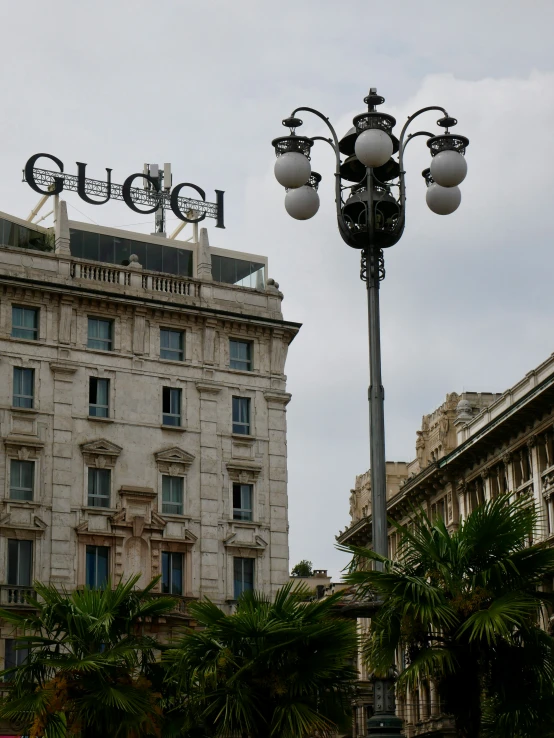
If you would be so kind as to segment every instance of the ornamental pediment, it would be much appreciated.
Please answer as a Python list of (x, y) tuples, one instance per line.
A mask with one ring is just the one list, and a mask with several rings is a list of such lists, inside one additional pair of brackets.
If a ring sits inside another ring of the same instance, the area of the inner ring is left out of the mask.
[(160, 472), (174, 475), (185, 474), (188, 468), (196, 458), (193, 455), (178, 447), (172, 447), (155, 453), (154, 456)]
[(226, 466), (231, 480), (242, 483), (253, 483), (258, 477), (262, 469), (262, 465), (260, 463), (244, 458), (246, 459), (232, 459), (226, 462)]
[(119, 446), (106, 439), (101, 439), (81, 444), (81, 449), (83, 453), (118, 457), (123, 449)]

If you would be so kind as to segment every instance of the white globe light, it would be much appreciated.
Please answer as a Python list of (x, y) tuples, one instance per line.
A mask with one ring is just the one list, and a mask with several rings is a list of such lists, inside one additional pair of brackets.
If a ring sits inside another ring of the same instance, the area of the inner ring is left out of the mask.
[(278, 157), (275, 163), (274, 171), (277, 181), (283, 186), (287, 188), (296, 188), (300, 187), (306, 183), (310, 177), (311, 171), (310, 161), (302, 154), (298, 152), (287, 152)]
[(426, 198), (428, 207), (435, 213), (441, 215), (447, 215), (453, 213), (459, 207), (461, 200), (461, 190), (457, 187), (443, 187), (433, 182), (427, 189)]
[(467, 163), (465, 157), (457, 151), (451, 150), (445, 150), (438, 153), (433, 157), (430, 168), (430, 172), (433, 179), (436, 183), (443, 187), (454, 187), (460, 184), (465, 179), (467, 172)]
[(393, 151), (393, 144), (389, 135), (384, 130), (373, 128), (375, 129), (367, 129), (361, 132), (356, 139), (355, 144), (355, 153), (360, 162), (368, 167), (378, 167), (386, 164), (392, 155)]
[(317, 213), (320, 203), (319, 196), (316, 190), (307, 184), (298, 188), (289, 190), (285, 197), (285, 208), (288, 214), (292, 217), (299, 220), (305, 220), (311, 218)]

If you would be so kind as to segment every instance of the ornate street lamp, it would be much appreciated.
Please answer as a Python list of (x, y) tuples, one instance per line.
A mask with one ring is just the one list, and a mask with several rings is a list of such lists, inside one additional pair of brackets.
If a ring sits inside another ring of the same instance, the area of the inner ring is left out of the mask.
[[(322, 177), (311, 169), (310, 156), (315, 140), (327, 141), (334, 150), (336, 159), (335, 194), (338, 229), (344, 241), (351, 247), (361, 251), (361, 278), (367, 284), (368, 302), (370, 383), (369, 394), (370, 422), (370, 455), (372, 502), (372, 527), (373, 549), (383, 556), (388, 556), (384, 416), (384, 393), (381, 376), (380, 324), (379, 315), (379, 286), (385, 276), (384, 249), (395, 245), (402, 235), (405, 223), (405, 174), (403, 160), (406, 146), (413, 137), (426, 136), (431, 156), (431, 166), (422, 172), (427, 186), (426, 201), (432, 212), (442, 215), (453, 213), (462, 201), (459, 186), (467, 174), (465, 151), (469, 143), (468, 138), (449, 132), (458, 123), (440, 106), (425, 107), (409, 116), (401, 131), (399, 139), (393, 135), (396, 118), (375, 109), (386, 101), (372, 87), (366, 99), (367, 111), (354, 117), (353, 126), (340, 141), (328, 118), (314, 108), (298, 107), (281, 123), (290, 130), (289, 135), (273, 139), (276, 154), (275, 177), (286, 188), (285, 209), (294, 219), (303, 220), (313, 217), (319, 209), (318, 187)], [(393, 679), (381, 679), (374, 682), (374, 714), (367, 727), (372, 736), (400, 734), (401, 722), (395, 715)], [(298, 136), (295, 131), (303, 124), (297, 116), (302, 110), (323, 119), (333, 138)], [(441, 111), (437, 124), (443, 131), (438, 136), (424, 130), (405, 135), (414, 118), (428, 111)]]

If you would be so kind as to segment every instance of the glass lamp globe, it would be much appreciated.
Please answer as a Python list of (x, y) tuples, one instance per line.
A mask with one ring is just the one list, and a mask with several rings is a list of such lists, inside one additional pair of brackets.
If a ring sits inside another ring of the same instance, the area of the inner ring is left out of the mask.
[(426, 197), (426, 201), (429, 208), (435, 213), (441, 215), (447, 215), (452, 213), (459, 207), (461, 200), (461, 190), (456, 186), (450, 187), (446, 187), (433, 183), (427, 188)]
[(436, 154), (433, 158), (430, 167), (430, 172), (433, 179), (436, 183), (443, 187), (454, 187), (460, 184), (465, 179), (467, 172), (467, 163), (465, 157), (457, 151), (451, 150), (445, 150)]
[(306, 220), (312, 217), (317, 213), (320, 203), (319, 196), (316, 190), (307, 184), (291, 190), (285, 195), (285, 209), (290, 216), (298, 220)]
[(387, 163), (393, 152), (393, 143), (390, 137), (385, 131), (375, 128), (363, 130), (356, 139), (355, 144), (355, 153), (360, 162), (367, 167), (379, 167)]
[(278, 182), (283, 186), (287, 188), (296, 188), (300, 187), (306, 183), (310, 177), (311, 171), (310, 161), (302, 154), (298, 152), (286, 152), (277, 158), (274, 169), (275, 176)]

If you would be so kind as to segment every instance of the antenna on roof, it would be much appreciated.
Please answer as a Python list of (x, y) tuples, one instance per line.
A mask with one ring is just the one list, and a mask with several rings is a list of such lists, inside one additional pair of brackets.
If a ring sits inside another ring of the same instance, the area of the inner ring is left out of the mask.
[[(165, 214), (164, 209), (161, 203), (165, 193), (169, 193), (172, 185), (171, 163), (165, 163), (162, 170), (158, 164), (145, 163), (142, 171), (145, 176), (144, 183), (144, 189), (149, 190), (153, 189), (151, 180), (153, 179), (158, 181), (158, 191), (160, 194), (160, 205), (155, 212), (155, 233), (158, 234), (166, 235), (165, 228)], [(146, 179), (147, 175), (150, 179)]]

